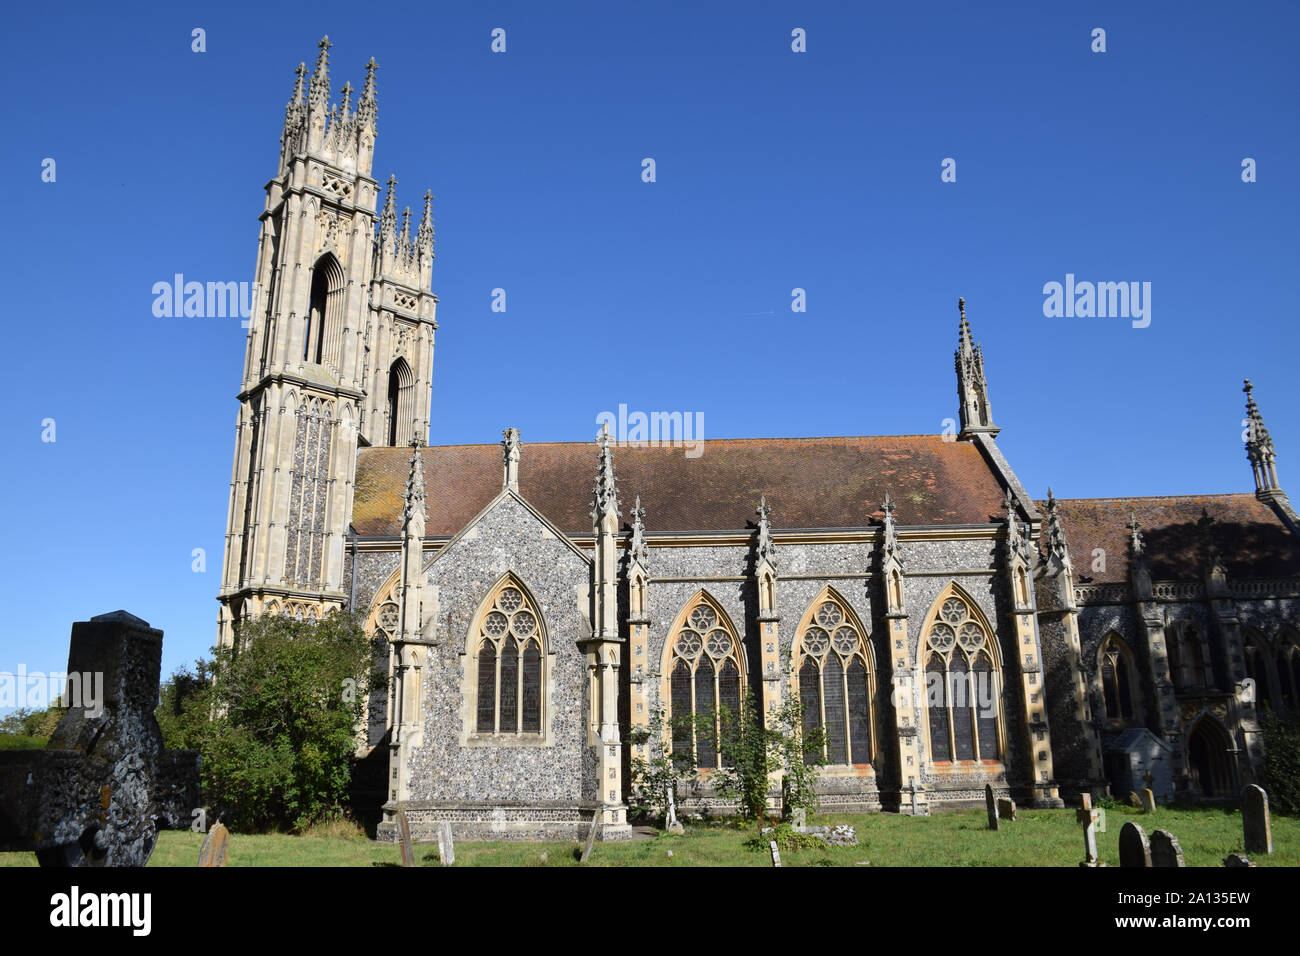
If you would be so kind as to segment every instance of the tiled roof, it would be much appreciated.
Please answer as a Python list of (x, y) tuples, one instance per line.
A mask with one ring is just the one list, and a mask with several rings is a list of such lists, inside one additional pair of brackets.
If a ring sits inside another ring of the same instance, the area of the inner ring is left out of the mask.
[[(1202, 580), (1203, 538), (1197, 523), (1205, 512), (1213, 519), (1213, 534), (1229, 577), (1273, 578), (1300, 575), (1300, 546), (1270, 507), (1251, 494), (1223, 494), (1215, 495), (1088, 499), (1058, 499), (1058, 505), (1078, 583), (1108, 583), (1128, 581), (1131, 515), (1135, 515), (1142, 528), (1149, 571), (1153, 580)], [(1093, 571), (1095, 549), (1105, 550), (1105, 570)], [(1046, 519), (1046, 501), (1037, 504)]]
[[(649, 532), (727, 531), (745, 529), (762, 494), (767, 496), (775, 529), (867, 527), (881, 516), (880, 506), (887, 490), (898, 506), (894, 516), (900, 525), (982, 524), (1000, 519), (1003, 490), (979, 450), (972, 443), (922, 436), (707, 440), (699, 457), (689, 458), (682, 447), (612, 448), (625, 519), (637, 494), (641, 496)], [(427, 535), (456, 534), (499, 493), (502, 485), (502, 448), (495, 445), (430, 446), (422, 450), (427, 492)], [(591, 533), (590, 502), (597, 466), (598, 446), (588, 443), (523, 443), (519, 468), (521, 495), (565, 533), (581, 535)], [(353, 524), (362, 537), (399, 535), (403, 491), (409, 468), (410, 448), (362, 448), (357, 466)]]

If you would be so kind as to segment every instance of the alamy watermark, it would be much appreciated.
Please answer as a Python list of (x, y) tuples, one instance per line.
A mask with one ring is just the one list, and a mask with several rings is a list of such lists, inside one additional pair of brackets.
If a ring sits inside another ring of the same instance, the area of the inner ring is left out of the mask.
[(25, 665), (20, 665), (17, 672), (0, 672), (0, 708), (20, 708), (34, 710), (44, 710), (52, 706), (85, 708), (87, 717), (97, 718), (103, 715), (104, 689), (104, 672), (45, 673), (38, 671), (27, 672)]
[[(925, 672), (922, 707), (939, 709), (950, 705), (954, 710), (973, 708), (980, 719), (993, 719), (997, 717), (1000, 694), (1000, 683), (997, 673), (990, 671), (975, 671), (963, 674), (946, 671), (929, 670)], [(910, 675), (896, 674), (892, 682), (892, 702), (895, 708), (911, 707), (913, 703), (913, 680)]]
[(155, 296), (152, 308), (154, 317), (239, 317), (249, 320), (257, 284), (245, 281), (215, 282), (186, 281), (183, 274), (176, 273), (171, 282), (161, 281), (154, 283), (151, 292)]
[(1064, 283), (1049, 281), (1042, 287), (1044, 296), (1043, 313), (1045, 317), (1090, 318), (1129, 318), (1133, 328), (1147, 328), (1151, 321), (1151, 282), (1076, 282), (1074, 273), (1067, 273)]
[(618, 412), (602, 411), (596, 417), (597, 428), (607, 427), (617, 446), (629, 447), (684, 447), (686, 458), (699, 458), (704, 452), (704, 417), (702, 412), (655, 411), (648, 413), (640, 411), (629, 412), (627, 404), (619, 404)]

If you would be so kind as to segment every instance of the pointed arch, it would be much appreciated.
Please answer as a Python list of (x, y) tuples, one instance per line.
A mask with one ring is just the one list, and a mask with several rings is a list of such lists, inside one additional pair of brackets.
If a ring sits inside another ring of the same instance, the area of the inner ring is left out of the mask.
[(1192, 788), (1204, 797), (1219, 798), (1233, 796), (1238, 790), (1236, 751), (1231, 736), (1221, 722), (1207, 711), (1202, 711), (1188, 727), (1186, 733), (1188, 765)]
[(922, 738), (929, 742), (929, 758), (932, 764), (999, 761), (1006, 750), (1006, 725), (1002, 693), (1002, 661), (996, 633), (972, 596), (953, 580), (943, 588), (926, 615), (919, 656), (925, 662), (924, 681), (926, 700), (921, 712), (925, 726)]
[(733, 717), (738, 714), (743, 696), (747, 669), (740, 634), (720, 602), (704, 589), (700, 589), (682, 608), (668, 632), (661, 664), (663, 679), (661, 699), (668, 701), (668, 718), (674, 754), (693, 753), (698, 767), (713, 770), (719, 765), (722, 727), (718, 717), (723, 708)]
[(1136, 660), (1128, 644), (1117, 632), (1110, 631), (1099, 645), (1097, 661), (1098, 674), (1102, 684), (1104, 709), (1107, 722), (1113, 727), (1129, 726), (1141, 720), (1141, 710), (1138, 692)]
[[(802, 616), (792, 647), (792, 660), (800, 702), (803, 707), (803, 725), (806, 737), (821, 731), (821, 755), (831, 766), (870, 765), (876, 753), (876, 722), (874, 710), (876, 669), (873, 650), (862, 622), (850, 603), (834, 588), (827, 585), (812, 601)], [(805, 759), (812, 762), (817, 756), (816, 752), (806, 754)]]
[(1275, 659), (1279, 690), (1282, 706), (1292, 712), (1300, 711), (1300, 634), (1289, 625), (1282, 628), (1277, 637), (1276, 644), (1277, 649)]
[(344, 293), (346, 278), (343, 268), (333, 253), (327, 252), (318, 259), (312, 269), (308, 312), (305, 320), (303, 362), (315, 364), (337, 364), (337, 340), (341, 330)]
[(508, 571), (490, 588), (476, 612), (466, 642), (465, 696), (468, 736), (486, 744), (520, 741), (544, 742), (549, 719), (548, 671), (550, 664), (549, 640), (540, 605), (522, 579)]
[(387, 409), (388, 423), (388, 444), (395, 447), (405, 444), (413, 438), (415, 381), (414, 375), (409, 365), (404, 357), (398, 357), (389, 368)]
[(1246, 628), (1242, 634), (1243, 662), (1246, 675), (1254, 684), (1254, 699), (1257, 710), (1269, 709), (1274, 710), (1278, 707), (1279, 701), (1275, 691), (1278, 685), (1274, 672), (1275, 662), (1269, 643), (1262, 633), (1253, 628)]

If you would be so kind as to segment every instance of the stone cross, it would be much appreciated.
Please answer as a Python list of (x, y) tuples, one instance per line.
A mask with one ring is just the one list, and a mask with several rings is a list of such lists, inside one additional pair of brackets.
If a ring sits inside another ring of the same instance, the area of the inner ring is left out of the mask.
[(455, 861), (455, 851), (451, 825), (450, 821), (443, 820), (439, 825), (439, 854), (442, 865), (453, 865)]
[(986, 785), (985, 792), (985, 797), (988, 827), (989, 830), (995, 831), (1000, 830), (998, 806), (991, 785)]
[(1143, 789), (1141, 795), (1141, 800), (1143, 811), (1149, 814), (1156, 812), (1156, 803), (1153, 791), (1149, 787)]
[(782, 865), (780, 854), (777, 842), (774, 840), (769, 843), (769, 846), (773, 868), (780, 868)]
[(1121, 829), (1119, 836), (1119, 844), (1120, 866), (1128, 868), (1148, 868), (1152, 866), (1150, 845), (1142, 828), (1133, 822), (1126, 822)]
[(1152, 832), (1150, 840), (1151, 866), (1159, 868), (1185, 867), (1185, 863), (1181, 849), (1177, 839), (1169, 831), (1158, 829)]
[(401, 866), (406, 867), (412, 867), (416, 865), (414, 846), (411, 835), (408, 818), (404, 810), (397, 810), (397, 820), (399, 832), (401, 853)]
[(1251, 784), (1244, 788), (1241, 799), (1244, 842), (1244, 848), (1247, 853), (1258, 853), (1269, 854), (1273, 853), (1271, 834), (1271, 824), (1268, 798), (1266, 793), (1259, 785)]
[(1081, 867), (1096, 867), (1103, 866), (1098, 857), (1096, 837), (1098, 812), (1092, 808), (1090, 794), (1084, 792), (1081, 796), (1081, 807), (1076, 813), (1076, 821), (1082, 825), (1084, 830), (1085, 852), (1085, 860), (1080, 863)]
[(200, 851), (198, 867), (225, 867), (229, 842), (229, 830), (218, 820), (206, 836)]
[(68, 662), (67, 709), (43, 751), (0, 751), (0, 851), (34, 851), (41, 866), (144, 866), (153, 852), (159, 828), (189, 828), (192, 810), (200, 805), (198, 752), (165, 750), (156, 718), (163, 632), (123, 610), (72, 624)]

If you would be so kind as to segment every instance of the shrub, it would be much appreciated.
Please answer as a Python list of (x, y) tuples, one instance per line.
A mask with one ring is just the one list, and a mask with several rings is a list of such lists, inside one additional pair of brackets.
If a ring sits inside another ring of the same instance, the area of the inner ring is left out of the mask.
[(1265, 751), (1260, 783), (1267, 792), (1271, 809), (1279, 812), (1293, 814), (1300, 813), (1300, 718), (1293, 716), (1281, 718), (1266, 712), (1261, 719)]

